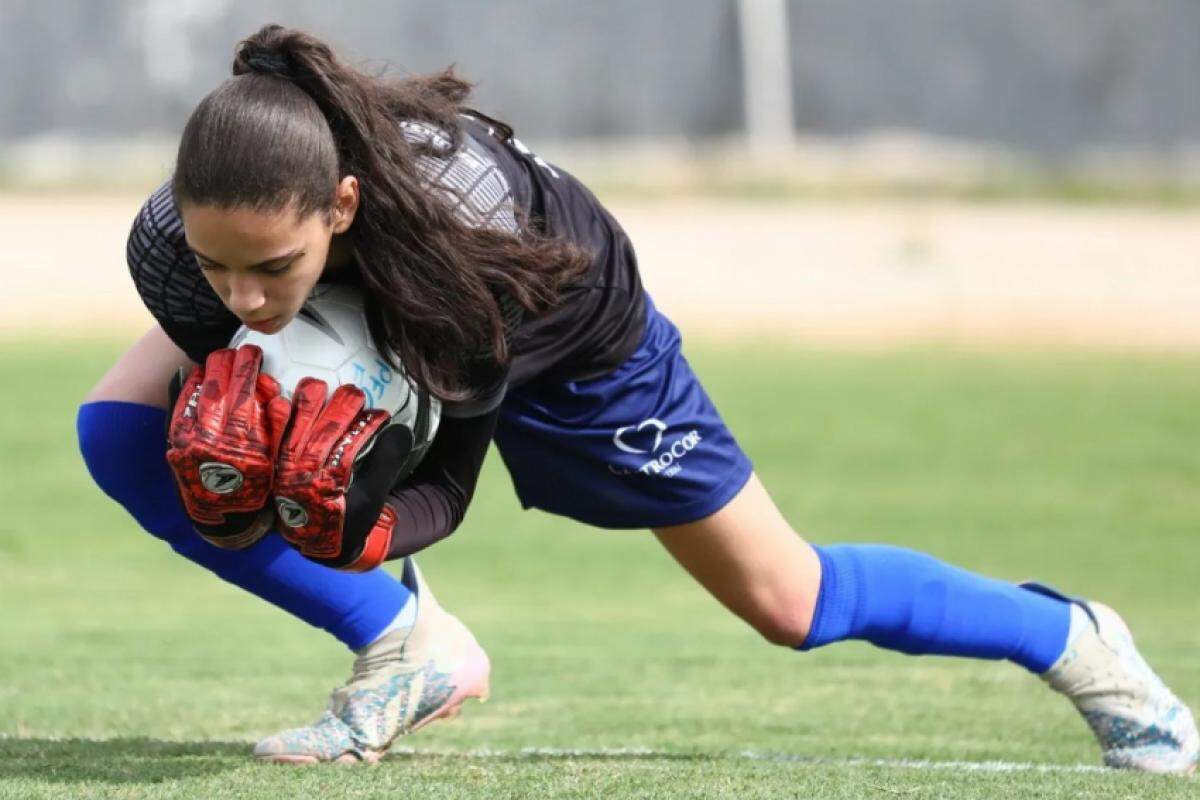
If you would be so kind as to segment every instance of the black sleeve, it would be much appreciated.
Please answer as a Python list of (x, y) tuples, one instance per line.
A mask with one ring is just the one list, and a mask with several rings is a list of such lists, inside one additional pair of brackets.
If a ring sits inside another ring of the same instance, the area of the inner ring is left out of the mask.
[[(500, 407), (508, 389), (509, 367), (496, 364), (489, 350), (480, 353), (470, 369), (470, 385), (481, 387), (469, 400), (443, 403), (439, 427), (431, 447), (413, 473), (393, 490), (386, 501), (397, 514), (388, 560), (413, 554), (448, 536), (458, 527), (473, 496), (478, 477), (497, 423)], [(506, 333), (511, 334), (525, 312), (506, 293), (496, 296), (505, 320)]]
[(390, 493), (386, 501), (397, 514), (388, 560), (410, 555), (448, 536), (461, 523), (474, 492), (482, 465), (499, 416), (499, 408), (494, 408), (485, 414), (471, 417), (444, 417), (429, 451), (412, 475)]

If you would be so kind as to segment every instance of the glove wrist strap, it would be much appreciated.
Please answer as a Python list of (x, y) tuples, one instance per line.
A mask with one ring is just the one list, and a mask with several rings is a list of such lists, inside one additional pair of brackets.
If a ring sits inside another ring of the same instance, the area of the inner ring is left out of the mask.
[(377, 520), (366, 538), (362, 551), (356, 559), (342, 568), (348, 571), (361, 572), (367, 571), (378, 566), (386, 559), (389, 552), (396, 519), (395, 511), (389, 505), (385, 504)]

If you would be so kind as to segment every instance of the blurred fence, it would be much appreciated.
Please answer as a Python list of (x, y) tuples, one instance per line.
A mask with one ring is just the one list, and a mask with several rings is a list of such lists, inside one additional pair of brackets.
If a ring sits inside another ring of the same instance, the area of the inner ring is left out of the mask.
[(786, 69), (796, 134), (842, 136), (898, 129), (1052, 155), (1089, 146), (1192, 157), (1200, 143), (1200, 95), (1193, 86), (1200, 69), (1200, 4), (1190, 0), (908, 0), (888, 3), (875, 0), (514, 0), (359, 0), (347, 3), (297, 0), (3, 0), (0, 14), (0, 144), (52, 136), (127, 141), (132, 137), (173, 136), (196, 101), (227, 74), (234, 42), (267, 21), (302, 27), (328, 39), (355, 60), (423, 72), (456, 62), (464, 74), (479, 82), (478, 103), (512, 120), (533, 139), (668, 137), (698, 139), (741, 132), (747, 90), (739, 25), (748, 9), (779, 4), (786, 10)]

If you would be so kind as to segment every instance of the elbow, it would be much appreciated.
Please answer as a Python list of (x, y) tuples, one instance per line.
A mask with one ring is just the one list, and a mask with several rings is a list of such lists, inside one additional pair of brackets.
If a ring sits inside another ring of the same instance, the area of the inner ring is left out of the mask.
[(408, 522), (396, 525), (388, 550), (388, 561), (413, 555), (446, 538), (456, 531), (463, 521), (473, 493), (454, 486), (448, 492), (445, 487), (435, 495), (425, 492), (409, 496), (405, 504), (406, 512), (401, 514), (401, 519)]

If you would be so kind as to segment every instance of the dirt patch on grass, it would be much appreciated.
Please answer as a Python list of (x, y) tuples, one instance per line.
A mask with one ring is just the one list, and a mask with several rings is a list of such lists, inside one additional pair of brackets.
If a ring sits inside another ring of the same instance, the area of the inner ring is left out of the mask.
[[(1014, 204), (987, 205), (890, 201), (773, 203), (724, 200), (683, 200), (646, 203), (615, 201), (611, 208), (633, 238), (647, 285), (658, 303), (689, 333), (708, 338), (755, 335), (838, 346), (864, 346), (928, 340), (978, 344), (1037, 344), (1109, 348), (1200, 349), (1200, 210), (1104, 206), (1100, 207)], [(0, 268), (6, 289), (0, 296), (0, 335), (26, 332), (93, 335), (107, 331), (122, 335), (152, 324), (135, 294), (124, 264), (125, 237), (142, 196), (68, 198), (0, 196)]]

